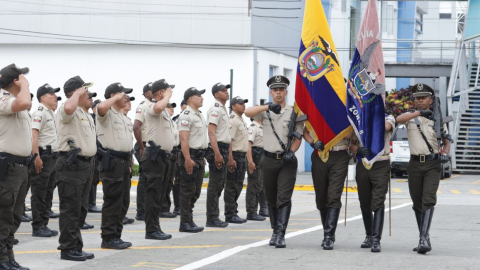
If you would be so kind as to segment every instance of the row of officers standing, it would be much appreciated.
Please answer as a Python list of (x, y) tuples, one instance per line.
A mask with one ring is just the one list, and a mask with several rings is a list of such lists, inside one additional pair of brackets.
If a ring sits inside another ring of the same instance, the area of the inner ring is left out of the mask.
[[(27, 269), (16, 262), (13, 252), (13, 239), (22, 217), (29, 167), (33, 170), (32, 181), (40, 181), (47, 187), (54, 171), (57, 175), (60, 204), (60, 228), (59, 247), (61, 259), (80, 261), (94, 258), (94, 254), (83, 251), (83, 242), (80, 230), (85, 223), (88, 198), (94, 166), (98, 169), (104, 192), (101, 225), (102, 248), (123, 249), (133, 245), (122, 240), (123, 221), (129, 208), (133, 153), (139, 160), (141, 169), (137, 200), (137, 219), (146, 221), (146, 239), (165, 240), (173, 237), (161, 230), (158, 214), (170, 212), (164, 209), (170, 193), (173, 176), (177, 173), (173, 190), (179, 190), (180, 232), (198, 233), (204, 229), (193, 221), (193, 208), (200, 195), (207, 159), (210, 173), (207, 194), (207, 227), (227, 227), (229, 223), (245, 223), (245, 219), (238, 217), (238, 201), (245, 176), (248, 171), (247, 202), (247, 219), (262, 221), (268, 214), (273, 231), (269, 245), (279, 248), (286, 247), (285, 237), (292, 206), (291, 199), (295, 183), (298, 164), (294, 154), (301, 146), (301, 139), (291, 137), (291, 124), (294, 108), (285, 102), (289, 80), (282, 76), (274, 76), (267, 81), (273, 103), (245, 108), (246, 99), (235, 97), (229, 102), (233, 112), (229, 117), (225, 104), (229, 100), (228, 85), (217, 83), (211, 89), (216, 102), (209, 108), (206, 120), (200, 111), (205, 91), (191, 87), (185, 91), (181, 114), (174, 118), (167, 110), (174, 86), (162, 79), (146, 85), (143, 90), (145, 99), (137, 109), (134, 125), (126, 115), (133, 90), (118, 83), (111, 84), (105, 91), (105, 101), (97, 104), (96, 123), (88, 111), (92, 104), (93, 93), (87, 92), (92, 83), (86, 83), (78, 76), (68, 79), (63, 88), (67, 99), (54, 115), (59, 88), (53, 88), (47, 84), (39, 88), (36, 95), (41, 104), (31, 120), (27, 111), (31, 105), (29, 84), (24, 74), (28, 73), (28, 68), (19, 68), (12, 64), (0, 70), (0, 85), (7, 93), (0, 98), (0, 269)], [(436, 138), (429, 119), (428, 103), (433, 95), (430, 87), (414, 88), (419, 111), (399, 117), (398, 122), (409, 122), (423, 115), (420, 126), (407, 124), (412, 156), (409, 169), (409, 184), (420, 233), (420, 239), (417, 251), (423, 254), (431, 249), (429, 231), (439, 176), (439, 152), (424, 153), (421, 137), (414, 133), (422, 129), (432, 145), (436, 143)], [(356, 154), (359, 159), (370, 155), (370, 150), (357, 145), (351, 135), (341, 140), (325, 155), (321, 155), (325, 146), (304, 128), (304, 122), (294, 123), (294, 131), (300, 134), (315, 150), (312, 156), (312, 176), (315, 188), (317, 206), (324, 229), (323, 250), (333, 249), (341, 204), (340, 200), (351, 154)], [(384, 204), (389, 178), (389, 139), (396, 120), (386, 115), (385, 155), (371, 167), (359, 161), (357, 165), (357, 179), (366, 237), (361, 246), (371, 248), (373, 252), (379, 252), (383, 226)], [(46, 206), (41, 212), (46, 221), (32, 224), (33, 230), (48, 230), (53, 237), (55, 232), (47, 228)], [(224, 189), (225, 221), (220, 220), (219, 199)], [(257, 214), (258, 204), (262, 197), (262, 188), (268, 205)], [(32, 195), (32, 206), (34, 199), (45, 200), (44, 191)], [(244, 114), (254, 120), (249, 128), (243, 119)], [(134, 136), (136, 140), (135, 149), (132, 143)], [(446, 146), (443, 152), (449, 154)]]

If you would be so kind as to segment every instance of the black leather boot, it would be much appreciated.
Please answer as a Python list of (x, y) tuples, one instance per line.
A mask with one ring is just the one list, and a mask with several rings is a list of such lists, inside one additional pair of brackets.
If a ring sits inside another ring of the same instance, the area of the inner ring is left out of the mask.
[[(325, 227), (325, 223), (327, 218), (328, 208), (324, 208), (326, 209), (319, 209), (321, 218), (322, 226)], [(322, 240), (321, 247), (323, 247), (325, 242), (325, 240)]]
[(423, 212), (422, 216), (422, 220), (420, 230), (420, 237), (418, 246), (417, 253), (424, 254), (427, 252), (431, 251), (431, 247), (429, 235), (429, 232), (432, 218), (433, 218), (434, 207), (432, 207)]
[(284, 248), (286, 247), (285, 236), (291, 211), (291, 206), (292, 208), (291, 201), (289, 204), (280, 208), (278, 208), (277, 227), (277, 240), (275, 244), (276, 249), (277, 248)]
[(278, 209), (273, 207), (269, 207), (269, 211), (271, 227), (273, 231), (270, 242), (269, 243), (270, 246), (274, 246), (276, 245), (277, 237), (277, 225), (278, 213)]
[(268, 207), (268, 203), (266, 202), (265, 195), (263, 191), (264, 190), (261, 190), (258, 196), (259, 205), (260, 205), (259, 215), (266, 217), (269, 217)]
[(373, 217), (372, 210), (368, 209), (361, 208), (362, 216), (365, 229), (366, 237), (364, 241), (361, 245), (361, 248), (371, 248), (372, 242), (372, 237)]
[(334, 246), (335, 238), (335, 233), (338, 221), (340, 210), (340, 208), (328, 208), (327, 219), (325, 223), (324, 230), (324, 240), (325, 242), (323, 248), (325, 250), (333, 250)]
[[(419, 232), (420, 233), (421, 228), (421, 224), (422, 212), (421, 212), (417, 210), (413, 209), (415, 214), (417, 224)], [(412, 251), (417, 252), (418, 248), (418, 246), (417, 246), (412, 249), (414, 250)]]
[(373, 230), (371, 238), (371, 252), (381, 252), (381, 247), (380, 242), (383, 230), (385, 210), (383, 206), (382, 208), (378, 209), (374, 212), (373, 229)]

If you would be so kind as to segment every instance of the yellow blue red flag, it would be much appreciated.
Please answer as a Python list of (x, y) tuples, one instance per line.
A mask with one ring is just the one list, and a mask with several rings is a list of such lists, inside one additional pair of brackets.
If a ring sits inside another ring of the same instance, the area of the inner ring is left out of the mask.
[(353, 131), (347, 116), (346, 103), (346, 86), (340, 65), (337, 53), (321, 1), (322, 0), (306, 0), (304, 18), (300, 45), (295, 92), (295, 109), (298, 114), (308, 114), (308, 120), (306, 126), (311, 135), (314, 137), (315, 141), (320, 140), (325, 144), (325, 150), (322, 152), (317, 151), (317, 154), (325, 161), (328, 157), (329, 150), (343, 138)]

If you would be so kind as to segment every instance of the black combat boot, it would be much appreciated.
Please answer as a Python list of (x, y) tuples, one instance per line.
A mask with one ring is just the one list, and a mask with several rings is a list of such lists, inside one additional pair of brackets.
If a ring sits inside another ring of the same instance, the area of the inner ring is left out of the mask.
[[(421, 228), (421, 224), (422, 212), (421, 212), (417, 210), (413, 209), (414, 210), (417, 224), (419, 233), (420, 233)], [(412, 249), (414, 250), (412, 251), (417, 252), (418, 248), (418, 246), (417, 246)]]
[(339, 208), (328, 208), (327, 219), (325, 223), (324, 230), (324, 240), (325, 242), (323, 248), (325, 250), (333, 250), (334, 246), (335, 238), (335, 233), (338, 221), (340, 210)]
[(277, 227), (277, 240), (275, 244), (276, 249), (277, 248), (284, 248), (286, 247), (285, 236), (291, 211), (291, 210), (292, 205), (290, 201), (289, 204), (280, 208), (278, 208)]
[[(325, 223), (327, 218), (328, 208), (323, 208), (325, 209), (320, 209), (320, 214), (321, 218), (322, 226), (325, 227)], [(323, 247), (325, 242), (325, 240), (322, 240), (321, 246)]]
[(278, 213), (278, 209), (274, 207), (269, 207), (269, 211), (271, 227), (273, 231), (270, 242), (269, 243), (270, 246), (274, 246), (276, 245), (277, 237), (277, 225)]
[(173, 195), (174, 209), (173, 213), (179, 216), (180, 214), (180, 184), (176, 184), (174, 185), (173, 186), (172, 193)]
[(246, 218), (247, 220), (258, 221), (264, 221), (266, 218), (256, 213), (251, 213), (253, 214), (247, 214), (247, 218)]
[(381, 252), (381, 247), (380, 242), (383, 230), (384, 218), (385, 210), (383, 206), (382, 208), (378, 209), (374, 212), (373, 228), (373, 232), (371, 236), (371, 252)]
[(263, 190), (259, 192), (258, 199), (260, 207), (259, 214), (260, 215), (265, 217), (269, 217), (269, 213), (268, 208), (269, 210), (268, 204), (266, 201), (264, 192)]
[(49, 218), (59, 218), (59, 214), (54, 212), (50, 209), (48, 209)]
[(420, 237), (418, 246), (417, 253), (424, 254), (430, 251), (431, 251), (431, 247), (429, 233), (430, 228), (432, 219), (433, 217), (434, 207), (432, 207), (424, 211), (422, 215), (422, 219), (420, 231)]
[(193, 224), (190, 222), (183, 222), (185, 223), (180, 223), (179, 231), (181, 232), (192, 233), (198, 233), (203, 231), (204, 229), (204, 227), (200, 227), (196, 226), (193, 222)]
[(167, 240), (172, 238), (172, 236), (171, 234), (167, 234), (165, 233), (161, 230), (157, 231), (149, 232), (147, 232), (145, 237), (146, 239), (157, 240)]
[(372, 210), (368, 209), (361, 208), (362, 216), (366, 234), (366, 237), (363, 243), (361, 244), (361, 248), (371, 248), (372, 242), (372, 237), (373, 217)]
[(80, 252), (74, 249), (70, 249), (72, 250), (62, 250), (61, 253), (61, 259), (63, 260), (80, 261), (84, 261), (88, 259)]

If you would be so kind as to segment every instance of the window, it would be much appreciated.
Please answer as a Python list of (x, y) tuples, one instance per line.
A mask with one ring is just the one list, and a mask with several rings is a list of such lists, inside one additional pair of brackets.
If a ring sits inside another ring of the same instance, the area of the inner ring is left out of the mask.
[(452, 17), (452, 3), (450, 2), (440, 2), (439, 5), (439, 18), (442, 19), (451, 19)]
[(423, 14), (421, 13), (417, 10), (416, 15), (415, 26), (415, 30), (417, 34), (423, 34)]

